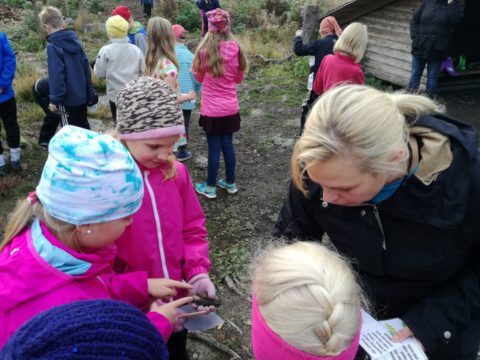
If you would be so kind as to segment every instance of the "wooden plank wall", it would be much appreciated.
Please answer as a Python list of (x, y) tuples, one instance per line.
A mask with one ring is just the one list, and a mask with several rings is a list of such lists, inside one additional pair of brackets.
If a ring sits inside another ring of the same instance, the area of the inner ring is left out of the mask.
[[(368, 26), (369, 39), (366, 56), (364, 71), (379, 78), (403, 87), (407, 87), (411, 71), (411, 42), (409, 30), (410, 20), (414, 11), (419, 5), (422, 0), (399, 0), (356, 19), (353, 21), (363, 23)], [(422, 82), (424, 85), (425, 79), (425, 70)]]

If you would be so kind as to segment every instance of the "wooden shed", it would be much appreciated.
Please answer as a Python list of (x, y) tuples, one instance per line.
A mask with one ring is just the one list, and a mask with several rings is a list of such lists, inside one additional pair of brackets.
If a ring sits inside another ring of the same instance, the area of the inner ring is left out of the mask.
[[(343, 28), (351, 22), (361, 22), (368, 26), (369, 36), (369, 42), (364, 63), (365, 72), (388, 82), (404, 87), (408, 85), (411, 69), (411, 42), (409, 28), (411, 18), (415, 10), (420, 4), (422, 0), (353, 0), (322, 15), (322, 18), (329, 16), (334, 16)], [(458, 77), (453, 77), (445, 73), (441, 74), (439, 81), (439, 91), (453, 89), (474, 88), (480, 88), (480, 43), (478, 39), (478, 27), (475, 23), (480, 17), (480, 0), (465, 0), (465, 16), (462, 22), (456, 26), (452, 40), (451, 57), (457, 57), (463, 54), (467, 58), (467, 70), (460, 72)], [(426, 70), (422, 82), (424, 87)]]

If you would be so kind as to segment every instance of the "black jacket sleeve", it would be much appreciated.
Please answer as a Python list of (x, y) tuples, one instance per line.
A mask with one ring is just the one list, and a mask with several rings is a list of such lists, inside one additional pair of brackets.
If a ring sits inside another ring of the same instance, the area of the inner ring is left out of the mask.
[(294, 53), (298, 56), (305, 56), (310, 55), (314, 56), (316, 53), (316, 42), (313, 42), (309, 44), (305, 45), (303, 44), (302, 37), (297, 35), (294, 39), (294, 50), (293, 48)]
[(463, 19), (464, 15), (464, 8), (460, 0), (455, 0), (450, 4), (448, 4), (447, 9), (447, 14), (449, 22), (453, 25), (458, 23)]
[(464, 330), (470, 325), (471, 321), (480, 319), (480, 260), (480, 227), (477, 222), (480, 217), (480, 162), (476, 159), (472, 181), (469, 211), (462, 227), (469, 235), (465, 240), (465, 246), (470, 245), (472, 249), (469, 261), (461, 272), (453, 278), (448, 280), (435, 292), (410, 308), (402, 318), (429, 353), (435, 351), (440, 345), (445, 344), (452, 340), (459, 332)]
[(411, 39), (418, 35), (418, 28), (421, 16), (422, 16), (422, 12), (425, 6), (425, 1), (422, 2), (422, 3), (417, 9), (414, 13), (410, 22), (410, 35)]
[(314, 215), (315, 209), (314, 210), (315, 203), (313, 200), (309, 199), (291, 183), (286, 201), (284, 202), (274, 229), (274, 235), (279, 237), (283, 236), (289, 239), (299, 238), (303, 240), (321, 240), (324, 230), (316, 223)]

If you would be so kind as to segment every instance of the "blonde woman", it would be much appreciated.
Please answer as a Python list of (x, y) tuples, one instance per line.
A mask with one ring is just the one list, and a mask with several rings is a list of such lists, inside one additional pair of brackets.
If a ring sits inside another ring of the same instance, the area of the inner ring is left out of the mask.
[[(238, 191), (235, 179), (236, 158), (233, 143), (233, 133), (240, 129), (240, 116), (236, 85), (242, 82), (247, 68), (247, 58), (235, 38), (230, 32), (230, 17), (227, 11), (218, 8), (208, 12), (208, 32), (198, 47), (195, 53), (192, 66), (195, 78), (199, 82), (203, 83), (201, 98), (200, 117), (200, 124), (206, 133), (208, 145), (208, 173), (206, 182), (196, 184), (195, 189), (198, 193), (210, 199), (216, 198), (216, 186), (223, 188), (230, 194), (234, 194)], [(223, 152), (226, 171), (226, 178), (217, 180), (220, 158), (220, 152)]]
[(363, 285), (381, 318), (401, 317), (407, 326), (393, 338), (399, 341), (413, 335), (421, 342), (430, 359), (476, 359), (480, 336), (480, 323), (476, 317), (480, 310), (479, 264), (480, 248), (480, 168), (477, 150), (477, 134), (473, 128), (441, 113), (442, 109), (427, 97), (397, 93), (385, 93), (365, 86), (347, 85), (333, 88), (318, 100), (308, 117), (304, 133), (295, 146), (292, 161), (293, 183), (276, 225), (276, 234), (290, 237), (321, 240), (322, 234), (327, 233), (333, 244), (357, 263)]
[(320, 95), (333, 87), (343, 83), (364, 84), (364, 75), (360, 62), (365, 54), (368, 38), (367, 27), (360, 23), (353, 23), (347, 26), (334, 46), (334, 54), (325, 56), (322, 61), (319, 69), (316, 74), (313, 85), (313, 90), (315, 94)]
[(252, 321), (252, 350), (256, 360), (268, 360), (273, 359), (292, 360), (296, 359), (311, 360), (327, 359), (332, 360), (353, 360), (357, 351), (360, 337), (362, 292), (349, 265), (337, 254), (321, 245), (307, 242), (298, 242), (291, 245), (283, 246), (269, 250), (257, 259), (253, 282)]

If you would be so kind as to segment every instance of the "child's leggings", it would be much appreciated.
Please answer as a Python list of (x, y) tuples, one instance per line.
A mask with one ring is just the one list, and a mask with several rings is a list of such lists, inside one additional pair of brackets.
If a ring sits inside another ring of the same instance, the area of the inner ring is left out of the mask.
[(235, 175), (236, 157), (233, 142), (233, 133), (221, 134), (207, 134), (208, 150), (208, 163), (207, 186), (216, 186), (218, 172), (220, 159), (220, 153), (222, 151), (225, 163), (226, 182), (230, 184), (235, 183)]

